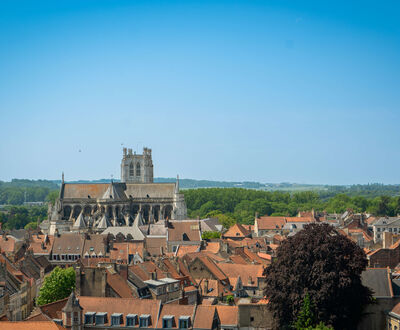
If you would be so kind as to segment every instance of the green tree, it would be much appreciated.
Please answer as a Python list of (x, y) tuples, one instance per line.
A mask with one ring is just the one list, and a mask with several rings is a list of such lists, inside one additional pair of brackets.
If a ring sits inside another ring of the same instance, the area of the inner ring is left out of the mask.
[(46, 304), (68, 297), (73, 289), (75, 288), (75, 270), (71, 267), (63, 269), (57, 266), (50, 274), (51, 275), (46, 276), (42, 287), (41, 287), (37, 301), (37, 305), (42, 305)]
[(37, 229), (37, 222), (31, 222), (27, 224), (26, 224), (24, 228), (25, 229), (27, 230), (32, 229)]
[(313, 305), (311, 301), (308, 292), (304, 298), (303, 303), (303, 304), (298, 314), (297, 319), (293, 327), (297, 330), (306, 329), (315, 325), (316, 321), (314, 310), (315, 306)]
[(59, 196), (59, 192), (55, 190), (56, 191), (51, 191), (46, 197), (46, 201), (50, 202), (54, 205), (56, 200)]
[(221, 237), (221, 233), (217, 231), (206, 231), (202, 233), (202, 239), (204, 240), (208, 239), (219, 238)]
[(233, 304), (234, 300), (234, 297), (232, 295), (228, 295), (227, 297), (226, 295), (226, 302), (229, 304)]

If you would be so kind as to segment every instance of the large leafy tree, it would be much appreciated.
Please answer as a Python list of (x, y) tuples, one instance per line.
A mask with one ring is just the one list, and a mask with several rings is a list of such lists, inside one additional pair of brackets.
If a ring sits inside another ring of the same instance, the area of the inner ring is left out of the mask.
[(367, 262), (364, 252), (355, 243), (338, 233), (332, 226), (325, 224), (311, 224), (304, 227), (302, 231), (284, 241), (277, 251), (277, 259), (265, 271), (267, 285), (265, 293), (269, 301), (269, 306), (281, 328), (287, 328), (295, 322), (304, 302), (305, 297), (309, 296), (315, 311), (315, 322), (322, 322), (337, 329), (354, 329), (362, 315), (363, 307), (371, 301), (371, 291), (362, 285), (360, 276), (362, 271), (366, 268)]
[(64, 269), (59, 268), (61, 267), (57, 267), (49, 274), (51, 275), (46, 276), (42, 287), (41, 287), (37, 302), (38, 305), (42, 305), (46, 304), (68, 297), (73, 289), (75, 288), (75, 272), (72, 267)]

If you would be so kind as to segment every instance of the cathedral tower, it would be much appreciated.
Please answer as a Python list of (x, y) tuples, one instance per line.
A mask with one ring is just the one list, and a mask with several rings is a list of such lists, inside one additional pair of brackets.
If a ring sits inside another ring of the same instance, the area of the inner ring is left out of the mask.
[(151, 149), (147, 148), (143, 148), (143, 155), (132, 153), (132, 149), (123, 148), (123, 157), (121, 163), (121, 182), (130, 183), (153, 183), (153, 172), (152, 153)]

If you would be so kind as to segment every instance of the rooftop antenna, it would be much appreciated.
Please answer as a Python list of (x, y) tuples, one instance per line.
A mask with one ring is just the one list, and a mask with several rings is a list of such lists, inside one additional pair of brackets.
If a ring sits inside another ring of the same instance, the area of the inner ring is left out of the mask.
[(113, 182), (113, 174), (111, 174), (111, 185)]

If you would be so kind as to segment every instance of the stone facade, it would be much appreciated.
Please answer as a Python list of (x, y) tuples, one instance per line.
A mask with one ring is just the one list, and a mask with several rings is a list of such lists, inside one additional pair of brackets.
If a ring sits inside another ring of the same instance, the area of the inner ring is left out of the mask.
[(123, 148), (123, 157), (121, 163), (121, 182), (130, 183), (153, 183), (153, 165), (152, 160), (151, 149), (147, 148), (142, 149), (144, 150), (142, 155), (136, 153), (132, 154), (132, 149)]
[(49, 205), (49, 219), (41, 224), (42, 231), (52, 234), (70, 231), (90, 231), (101, 232), (111, 226), (132, 226), (136, 216), (139, 212), (146, 223), (153, 223), (165, 219), (181, 220), (186, 218), (187, 209), (183, 194), (179, 194), (179, 177), (175, 183), (153, 183), (153, 165), (151, 155), (151, 149), (143, 148), (143, 155), (132, 154), (132, 150), (124, 148), (121, 166), (121, 182), (79, 184), (65, 183), (63, 178), (58, 199), (56, 201), (54, 206)]

